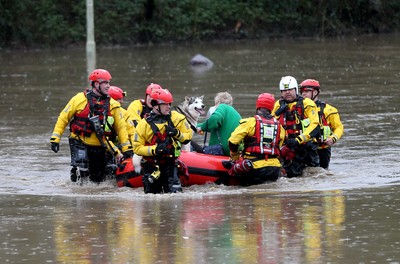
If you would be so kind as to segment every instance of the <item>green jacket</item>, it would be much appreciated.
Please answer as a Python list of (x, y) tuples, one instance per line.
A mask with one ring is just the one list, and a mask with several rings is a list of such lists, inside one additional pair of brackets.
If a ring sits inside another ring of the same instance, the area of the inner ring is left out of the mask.
[[(220, 143), (222, 144), (225, 156), (229, 156), (230, 153), (228, 145), (228, 140), (232, 133), (239, 124), (241, 117), (240, 115), (232, 106), (224, 104), (220, 104), (209, 118), (204, 123), (197, 125), (202, 129), (200, 130), (211, 132), (209, 143), (209, 145), (214, 145)], [(221, 139), (219, 142), (218, 136), (218, 132)]]

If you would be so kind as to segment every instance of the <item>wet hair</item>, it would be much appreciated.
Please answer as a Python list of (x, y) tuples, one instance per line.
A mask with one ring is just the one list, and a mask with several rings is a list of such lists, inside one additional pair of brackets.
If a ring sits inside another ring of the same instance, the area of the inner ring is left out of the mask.
[(215, 105), (222, 104), (232, 105), (233, 101), (233, 99), (231, 95), (227, 92), (220, 92), (219, 94), (218, 92), (214, 99)]
[(257, 114), (263, 117), (267, 117), (271, 116), (271, 111), (269, 109), (265, 108), (261, 108), (263, 107), (259, 108), (256, 110), (256, 114)]

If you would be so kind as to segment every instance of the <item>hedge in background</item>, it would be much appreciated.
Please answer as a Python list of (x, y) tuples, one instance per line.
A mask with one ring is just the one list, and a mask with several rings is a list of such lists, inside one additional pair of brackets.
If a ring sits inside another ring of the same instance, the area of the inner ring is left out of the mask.
[[(116, 0), (102, 1), (94, 0), (96, 44), (101, 45), (127, 45), (136, 43), (207, 40), (218, 39), (271, 37), (288, 36), (330, 36), (354, 33), (383, 33), (396, 31), (400, 25), (400, 0), (343, 0), (335, 1), (323, 0), (319, 1), (303, 0), (296, 1), (288, 0), (178, 0)], [(86, 0), (65, 0), (61, 1), (49, 0), (0, 1), (0, 46), (6, 48), (54, 46), (81, 44), (86, 41)]]

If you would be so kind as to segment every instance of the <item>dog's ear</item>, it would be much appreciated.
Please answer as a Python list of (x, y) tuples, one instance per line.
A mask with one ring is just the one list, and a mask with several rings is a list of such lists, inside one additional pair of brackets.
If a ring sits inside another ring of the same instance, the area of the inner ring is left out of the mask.
[(191, 101), (191, 97), (187, 96), (185, 96), (185, 101), (190, 102)]
[(203, 95), (199, 97), (201, 100), (204, 100), (204, 95)]

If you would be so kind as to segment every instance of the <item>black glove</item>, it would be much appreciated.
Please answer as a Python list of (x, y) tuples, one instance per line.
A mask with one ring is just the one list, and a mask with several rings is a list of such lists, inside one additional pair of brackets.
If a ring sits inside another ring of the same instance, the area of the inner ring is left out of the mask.
[(287, 140), (285, 144), (291, 149), (293, 149), (297, 147), (298, 145), (299, 147), (299, 141), (294, 138), (291, 138)]
[(133, 151), (131, 150), (127, 150), (129, 151), (125, 151), (123, 154), (123, 156), (125, 160), (132, 157), (133, 155)]
[(159, 155), (162, 154), (169, 154), (169, 149), (167, 148), (167, 144), (163, 142), (161, 144), (160, 142), (157, 146), (155, 150), (155, 154)]
[(280, 101), (280, 107), (275, 111), (275, 115), (278, 116), (282, 114), (286, 109), (287, 108), (287, 104), (286, 101)]
[(175, 127), (171, 126), (166, 126), (166, 132), (169, 137), (174, 137), (178, 135), (179, 133), (179, 132)]
[(51, 150), (53, 150), (56, 154), (59, 150), (59, 143), (53, 142), (51, 142)]

